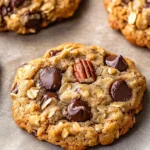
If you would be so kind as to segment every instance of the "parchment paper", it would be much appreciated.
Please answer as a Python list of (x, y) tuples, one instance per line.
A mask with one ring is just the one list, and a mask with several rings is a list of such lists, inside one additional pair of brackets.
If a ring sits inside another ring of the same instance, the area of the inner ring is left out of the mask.
[(66, 42), (73, 42), (82, 43), (88, 45), (98, 45), (105, 48), (110, 51), (130, 58), (135, 61), (136, 64), (140, 71), (146, 76), (148, 89), (145, 94), (144, 103), (144, 108), (142, 112), (137, 116), (137, 122), (135, 126), (124, 136), (119, 139), (109, 146), (99, 146), (89, 149), (92, 150), (150, 150), (150, 83), (150, 51), (145, 48), (139, 48), (128, 43), (125, 39), (120, 33), (113, 30), (109, 27), (107, 20), (107, 14), (104, 8), (103, 4), (103, 0), (83, 0), (83, 1), (75, 16), (68, 20), (53, 25), (37, 34), (33, 35), (24, 36), (9, 32), (5, 33), (0, 33), (0, 150), (62, 150), (62, 148), (55, 146), (53, 146), (47, 142), (39, 141), (32, 135), (21, 129), (15, 124), (12, 118), (11, 109), (11, 101), (9, 95), (9, 90), (17, 69), (20, 65), (31, 60), (42, 56), (45, 52), (48, 49)]

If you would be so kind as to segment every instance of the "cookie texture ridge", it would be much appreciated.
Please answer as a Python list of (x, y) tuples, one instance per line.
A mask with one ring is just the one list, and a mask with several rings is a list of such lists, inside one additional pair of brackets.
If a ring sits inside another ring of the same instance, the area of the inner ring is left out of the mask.
[(142, 100), (146, 86), (146, 80), (137, 69), (133, 61), (120, 55), (113, 54), (97, 46), (83, 46), (85, 45), (70, 43), (72, 44), (65, 44), (49, 50), (45, 53), (44, 57), (33, 60), (21, 66), (18, 70), (10, 92), (12, 103), (12, 111), (13, 117), (17, 125), (35, 136), (40, 140), (45, 140), (53, 144), (58, 145), (68, 150), (83, 150), (90, 146), (94, 146), (99, 144), (106, 145), (110, 144), (128, 131), (132, 127), (136, 120), (135, 115), (142, 110)]
[(79, 6), (81, 0), (0, 0), (0, 31), (6, 31), (8, 30), (16, 32), (19, 34), (25, 34), (34, 33), (38, 31), (42, 28), (46, 27), (50, 24), (57, 21), (61, 21), (63, 19), (71, 17)]
[(104, 0), (104, 3), (107, 10), (109, 14), (108, 20), (111, 27), (116, 30), (120, 30), (124, 36), (125, 36), (128, 41), (138, 46), (150, 48), (150, 21), (149, 17), (150, 13), (150, 1), (148, 0)]

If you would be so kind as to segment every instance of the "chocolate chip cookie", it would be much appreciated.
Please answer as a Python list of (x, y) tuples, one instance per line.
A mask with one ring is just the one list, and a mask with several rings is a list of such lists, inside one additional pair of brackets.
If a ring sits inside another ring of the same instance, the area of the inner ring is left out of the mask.
[(47, 51), (43, 58), (33, 60), (23, 65), (19, 68), (11, 89), (12, 107), (12, 111), (15, 122), (22, 128), (33, 134), (35, 136), (40, 140), (44, 140), (69, 150), (82, 150), (90, 146), (94, 146), (98, 144), (106, 145), (110, 144), (128, 131), (132, 127), (135, 122), (135, 115), (142, 110), (142, 100), (146, 86), (146, 80), (137, 69), (135, 65), (131, 60), (120, 55), (113, 54), (97, 46), (89, 46), (89, 47), (79, 44), (72, 44), (65, 44)]
[(71, 17), (79, 6), (81, 0), (1, 0), (0, 3), (0, 31), (5, 31), (10, 30), (18, 33), (19, 34), (25, 34), (34, 33), (54, 22), (59, 21), (63, 19)]
[(110, 25), (113, 29), (120, 30), (126, 38), (130, 42), (139, 46), (146, 47), (150, 48), (150, 1), (148, 0), (104, 0), (105, 5), (107, 10), (109, 14), (109, 21)]

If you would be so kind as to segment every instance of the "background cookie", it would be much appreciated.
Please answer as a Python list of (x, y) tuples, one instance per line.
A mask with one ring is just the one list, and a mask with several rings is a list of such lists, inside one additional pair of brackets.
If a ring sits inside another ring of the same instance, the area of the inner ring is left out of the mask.
[(24, 65), (19, 68), (11, 90), (11, 96), (13, 103), (12, 110), (14, 119), (20, 127), (26, 129), (29, 133), (33, 133), (38, 139), (47, 141), (56, 145), (59, 145), (70, 150), (80, 150), (84, 149), (88, 146), (93, 146), (99, 144), (107, 145), (111, 143), (120, 136), (124, 134), (132, 127), (135, 122), (135, 114), (139, 112), (142, 108), (142, 99), (146, 86), (145, 78), (139, 73), (132, 61), (119, 55), (115, 55), (101, 48), (94, 46), (87, 47), (79, 44), (65, 44), (47, 51), (44, 57), (32, 61)]
[(109, 14), (109, 21), (110, 25), (112, 28), (117, 30), (121, 30), (121, 31), (128, 41), (139, 46), (146, 47), (150, 48), (150, 21), (149, 17), (150, 13), (150, 1), (146, 0), (104, 0), (105, 6)]
[(14, 31), (20, 34), (23, 34), (34, 33), (40, 29), (45, 27), (49, 25), (50, 23), (64, 19), (72, 16), (78, 7), (80, 2), (80, 0), (31, 0), (1, 0), (0, 3), (0, 31), (5, 31), (9, 30)]

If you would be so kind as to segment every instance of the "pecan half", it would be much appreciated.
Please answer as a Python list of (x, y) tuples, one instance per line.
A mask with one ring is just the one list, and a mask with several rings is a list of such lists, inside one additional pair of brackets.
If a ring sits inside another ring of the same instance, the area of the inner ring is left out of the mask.
[(95, 81), (97, 77), (96, 76), (94, 67), (92, 63), (88, 60), (77, 60), (76, 63), (75, 62), (73, 69), (74, 67), (74, 74), (78, 82), (83, 83), (91, 83)]

